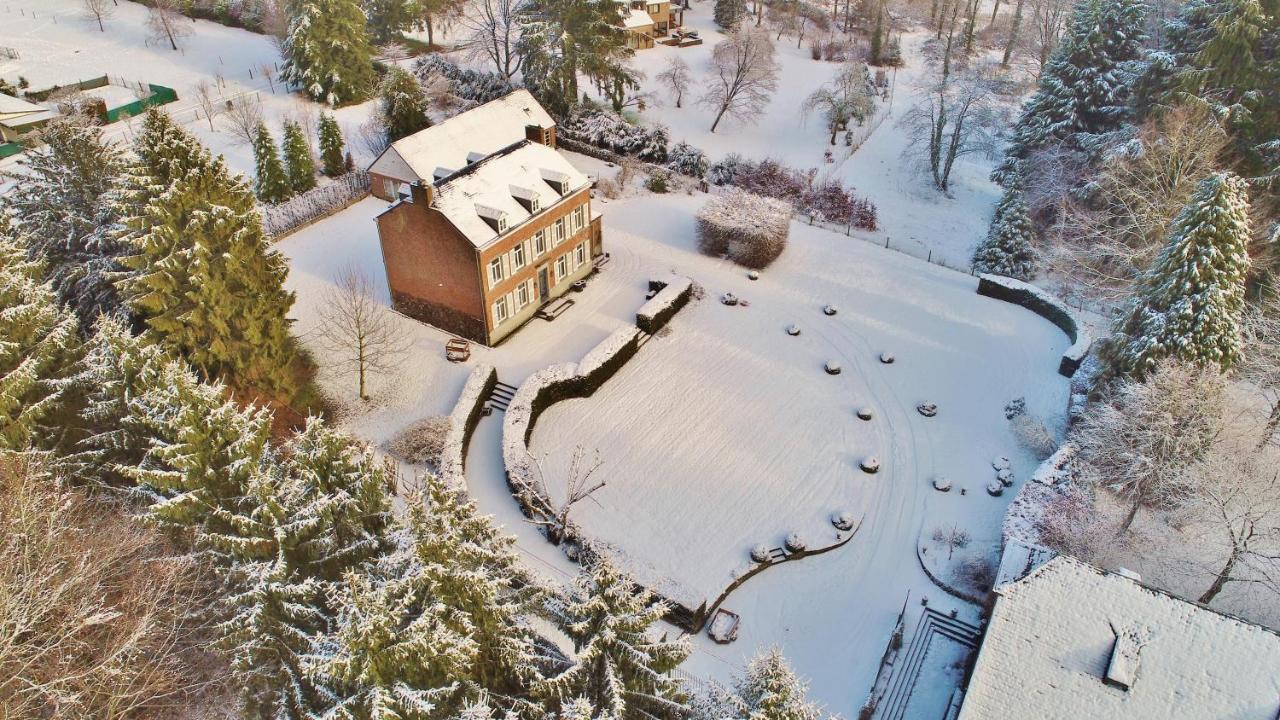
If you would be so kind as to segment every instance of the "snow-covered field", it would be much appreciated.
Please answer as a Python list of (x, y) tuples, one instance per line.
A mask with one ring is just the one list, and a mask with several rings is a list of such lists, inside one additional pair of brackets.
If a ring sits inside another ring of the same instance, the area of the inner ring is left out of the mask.
[[(757, 121), (746, 125), (725, 120), (713, 135), (709, 130), (714, 114), (695, 102), (706, 86), (707, 66), (715, 43), (723, 38), (711, 18), (713, 2), (701, 0), (685, 13), (685, 26), (698, 30), (704, 44), (680, 49), (661, 45), (636, 52), (632, 65), (646, 76), (641, 89), (661, 101), (659, 105), (649, 104), (640, 116), (645, 120), (667, 125), (672, 143), (683, 140), (706, 151), (713, 160), (732, 152), (756, 159), (774, 158), (799, 169), (815, 168), (845, 181), (878, 206), (882, 230), (874, 236), (923, 258), (928, 253), (954, 267), (967, 267), (974, 246), (984, 235), (1000, 189), (987, 180), (992, 163), (980, 155), (959, 158), (954, 173), (952, 199), (937, 193), (911, 161), (902, 155), (910, 140), (896, 122), (917, 100), (916, 93), (936, 80), (919, 53), (929, 34), (922, 31), (906, 33), (901, 38), (906, 65), (890, 75), (894, 85), (890, 102), (879, 102), (877, 117), (867, 124), (876, 127), (864, 145), (850, 156), (843, 143), (834, 149), (836, 163), (824, 164), (829, 135), (820, 117), (803, 118), (800, 111), (806, 97), (836, 75), (839, 63), (812, 60), (807, 40), (797, 49), (795, 37), (784, 36), (776, 45), (780, 70), (778, 90)], [(668, 90), (655, 78), (674, 55), (689, 64), (695, 78), (681, 108), (676, 108)], [(855, 135), (867, 129), (855, 127)]]

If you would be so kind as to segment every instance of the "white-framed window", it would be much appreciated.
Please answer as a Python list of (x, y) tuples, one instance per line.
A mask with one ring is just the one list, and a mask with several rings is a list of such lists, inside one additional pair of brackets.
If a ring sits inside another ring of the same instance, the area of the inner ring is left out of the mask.
[(534, 250), (534, 256), (539, 257), (547, 252), (547, 241), (545, 229), (536, 231), (533, 238)]
[(490, 288), (494, 287), (504, 279), (505, 275), (502, 257), (500, 256), (492, 260), (489, 264), (489, 268)]
[(586, 206), (582, 205), (574, 209), (572, 216), (573, 232), (575, 233), (581, 230), (585, 225), (585, 212)]
[(524, 267), (527, 261), (526, 256), (525, 244), (523, 242), (511, 248), (511, 260), (513, 271), (517, 271)]
[(580, 266), (586, 262), (586, 243), (584, 242), (578, 244), (575, 249), (575, 265)]
[(568, 266), (568, 252), (558, 258), (556, 262), (556, 267), (557, 283), (569, 275)]
[(535, 213), (539, 212), (541, 208), (540, 203), (540, 198), (535, 194), (530, 197), (530, 212)]
[(509, 310), (506, 296), (505, 295), (495, 300), (493, 304), (493, 313), (495, 325), (501, 324), (507, 320), (509, 316)]
[(517, 286), (515, 293), (515, 305), (517, 311), (528, 305), (531, 301), (532, 289), (532, 284), (530, 280), (526, 280)]
[(565, 240), (566, 232), (565, 220), (562, 216), (554, 222), (552, 236), (553, 234), (553, 246), (557, 246)]
[(504, 233), (507, 229), (507, 219), (505, 214), (497, 219), (497, 233)]

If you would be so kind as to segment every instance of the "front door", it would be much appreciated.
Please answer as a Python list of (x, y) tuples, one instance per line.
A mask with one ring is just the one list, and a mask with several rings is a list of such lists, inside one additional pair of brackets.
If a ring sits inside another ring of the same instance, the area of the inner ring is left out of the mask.
[(545, 303), (549, 298), (549, 292), (550, 288), (548, 276), (548, 267), (544, 266), (538, 269), (538, 286), (540, 302)]

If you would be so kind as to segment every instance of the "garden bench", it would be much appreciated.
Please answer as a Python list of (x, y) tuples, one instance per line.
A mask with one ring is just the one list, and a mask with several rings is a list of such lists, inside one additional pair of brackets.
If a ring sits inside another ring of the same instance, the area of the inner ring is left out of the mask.
[(535, 316), (544, 320), (552, 321), (565, 312), (570, 307), (575, 304), (574, 300), (566, 298), (553, 301), (544, 306), (535, 313)]

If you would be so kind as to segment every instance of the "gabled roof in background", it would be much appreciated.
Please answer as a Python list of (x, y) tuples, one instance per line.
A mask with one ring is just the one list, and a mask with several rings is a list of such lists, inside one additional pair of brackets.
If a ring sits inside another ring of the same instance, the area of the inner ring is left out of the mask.
[(623, 27), (634, 30), (650, 27), (654, 25), (654, 20), (646, 11), (633, 8), (628, 8), (623, 17)]
[(1276, 720), (1280, 712), (1280, 634), (1143, 586), (1129, 577), (1101, 570), (1061, 555), (1017, 581), (997, 587), (998, 598), (958, 720), (1205, 720), (1216, 717), (1237, 720)]
[(46, 112), (46, 108), (4, 93), (0, 93), (0, 121), (15, 119), (22, 116)]
[(369, 168), (370, 172), (404, 180), (406, 169), (416, 175), (416, 179), (431, 182), (439, 167), (457, 172), (479, 157), (487, 156), (526, 137), (526, 127), (532, 125), (547, 129), (555, 125), (554, 120), (526, 89), (518, 89), (503, 97), (469, 110), (393, 143)]
[[(529, 195), (537, 195), (543, 211), (566, 197), (589, 185), (590, 181), (553, 148), (526, 140), (508, 147), (435, 183), (432, 206), (444, 215), (476, 247), (483, 247), (501, 235), (485, 218), (505, 214), (508, 233), (533, 216), (517, 198), (527, 200)], [(563, 196), (548, 183), (548, 179), (563, 180), (566, 186)]]

